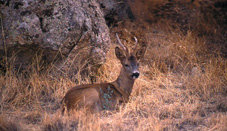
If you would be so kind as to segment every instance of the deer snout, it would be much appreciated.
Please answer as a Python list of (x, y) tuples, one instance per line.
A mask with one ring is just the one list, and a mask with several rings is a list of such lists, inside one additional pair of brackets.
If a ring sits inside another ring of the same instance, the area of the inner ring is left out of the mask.
[(133, 72), (132, 77), (134, 79), (138, 78), (140, 74), (138, 73), (140, 72), (137, 71)]

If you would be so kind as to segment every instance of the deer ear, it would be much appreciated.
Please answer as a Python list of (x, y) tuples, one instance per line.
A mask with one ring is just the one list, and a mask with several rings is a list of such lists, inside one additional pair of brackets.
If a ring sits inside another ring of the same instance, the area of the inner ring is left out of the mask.
[(135, 55), (136, 55), (137, 60), (140, 60), (144, 55), (146, 51), (146, 45), (144, 43), (143, 46), (139, 49), (137, 51)]
[(115, 54), (118, 59), (122, 61), (122, 60), (126, 58), (126, 57), (123, 50), (118, 47), (116, 47), (115, 50)]

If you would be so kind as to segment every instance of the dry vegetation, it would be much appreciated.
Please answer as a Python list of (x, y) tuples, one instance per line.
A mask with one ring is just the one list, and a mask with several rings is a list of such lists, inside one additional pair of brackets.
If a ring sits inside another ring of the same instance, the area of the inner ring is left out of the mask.
[[(78, 111), (69, 116), (62, 116), (60, 109), (60, 102), (67, 90), (78, 84), (85, 83), (90, 83), (89, 77), (85, 81), (78, 76), (78, 81), (74, 82), (61, 76), (53, 77), (44, 73), (38, 73), (36, 67), (33, 72), (25, 76), (18, 73), (9, 68), (6, 73), (0, 75), (0, 130), (43, 130), (47, 131), (64, 130), (162, 130), (202, 130), (207, 131), (220, 130), (222, 131), (227, 130), (227, 60), (223, 50), (226, 45), (226, 38), (221, 33), (221, 27), (216, 23), (215, 25), (212, 18), (204, 23), (199, 22), (195, 25), (195, 29), (182, 30), (181, 23), (172, 23), (167, 25), (164, 19), (154, 23), (144, 20), (145, 16), (143, 15), (138, 23), (124, 22), (117, 27), (111, 29), (112, 38), (114, 43), (115, 39), (114, 36), (115, 32), (119, 33), (127, 46), (132, 47), (134, 43), (133, 36), (137, 36), (139, 42), (145, 42), (149, 45), (144, 58), (141, 63), (141, 75), (135, 84), (129, 102), (118, 111), (104, 111), (99, 114), (88, 114), (82, 111)], [(106, 63), (99, 69), (96, 76), (97, 82), (111, 81), (117, 78), (120, 68), (120, 64), (114, 54), (114, 44), (108, 54)], [(153, 5), (148, 5), (149, 7), (160, 5), (161, 1), (155, 1)], [(203, 17), (197, 17), (196, 21), (204, 21)], [(149, 20), (154, 20), (155, 16), (149, 15)], [(216, 41), (225, 43), (215, 44)], [(145, 11), (150, 9), (144, 7)], [(199, 2), (195, 1), (196, 6)], [(163, 0), (164, 4), (167, 1)]]

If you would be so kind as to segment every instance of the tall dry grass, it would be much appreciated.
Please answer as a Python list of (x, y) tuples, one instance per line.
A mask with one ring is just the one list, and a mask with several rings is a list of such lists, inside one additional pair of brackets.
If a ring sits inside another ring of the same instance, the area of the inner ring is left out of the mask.
[[(227, 130), (227, 85), (227, 59), (222, 55), (220, 46), (210, 46), (210, 37), (216, 37), (222, 39), (221, 34), (202, 36), (194, 30), (183, 31), (175, 26), (175, 29), (170, 25), (159, 22), (152, 24), (148, 21), (141, 24), (142, 17), (138, 24), (126, 21), (119, 25), (119, 27), (111, 29), (111, 35), (113, 44), (107, 56), (106, 63), (101, 66), (95, 75), (97, 82), (107, 82), (115, 80), (119, 73), (121, 66), (114, 53), (115, 41), (115, 33), (118, 32), (120, 37), (126, 45), (130, 48), (134, 46), (134, 41), (133, 37), (136, 36), (139, 42), (145, 42), (148, 46), (145, 56), (140, 65), (141, 76), (136, 80), (129, 102), (124, 106), (120, 107), (119, 111), (105, 111), (95, 114), (89, 114), (83, 111), (76, 111), (69, 115), (61, 116), (61, 106), (60, 102), (68, 89), (78, 84), (91, 83), (90, 78), (82, 79), (79, 73), (74, 76), (78, 81), (73, 81), (63, 76), (53, 76), (45, 72), (40, 74), (39, 60), (34, 61), (31, 74), (21, 74), (11, 68), (7, 69), (5, 73), (0, 73), (0, 130), (43, 130), (47, 131), (66, 130), (133, 130), (137, 131), (146, 130), (220, 130), (222, 131)], [(213, 27), (208, 24), (196, 25), (202, 28), (202, 32), (214, 32)], [(165, 0), (154, 3), (150, 3), (154, 6), (167, 2)], [(144, 5), (137, 0), (137, 7)], [(147, 18), (144, 14), (139, 16)], [(82, 51), (87, 52), (86, 47)], [(82, 63), (81, 67), (87, 64)], [(155, 19), (152, 15), (150, 19)]]
[[(30, 74), (27, 78), (10, 72), (0, 76), (1, 90), (1, 114), (8, 117), (1, 117), (6, 121), (15, 121), (22, 129), (33, 130), (98, 130), (226, 130), (226, 123), (227, 119), (226, 112), (227, 107), (226, 100), (226, 60), (220, 56), (213, 54), (208, 51), (204, 40), (189, 32), (185, 35), (173, 30), (171, 32), (149, 33), (150, 37), (146, 37), (149, 46), (140, 67), (141, 74), (140, 78), (136, 81), (129, 103), (128, 103), (118, 111), (109, 112), (105, 111), (98, 114), (88, 114), (82, 111), (75, 112), (71, 115), (62, 116), (60, 112), (60, 102), (67, 90), (78, 84), (60, 76), (58, 79), (44, 75), (35, 72)], [(113, 81), (118, 75), (121, 65), (114, 55), (114, 44), (107, 56), (107, 61), (99, 70), (97, 76), (97, 82)], [(129, 47), (133, 45), (133, 39), (127, 36), (127, 31), (122, 33), (122, 38), (128, 37)], [(88, 83), (91, 81), (81, 81), (78, 83)], [(0, 126), (4, 126), (4, 122), (1, 122)]]

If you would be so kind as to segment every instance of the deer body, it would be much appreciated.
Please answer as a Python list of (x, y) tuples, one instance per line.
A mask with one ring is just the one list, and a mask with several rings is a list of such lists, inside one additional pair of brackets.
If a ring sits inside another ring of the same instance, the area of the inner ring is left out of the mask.
[(63, 113), (66, 107), (68, 111), (69, 110), (76, 109), (85, 108), (91, 111), (92, 112), (98, 112), (102, 110), (112, 110), (117, 109), (117, 108), (119, 104), (128, 102), (129, 97), (131, 93), (135, 79), (139, 77), (139, 69), (138, 71), (139, 66), (138, 61), (143, 55), (146, 49), (147, 48), (140, 48), (142, 49), (136, 52), (130, 53), (126, 47), (122, 44), (117, 36), (118, 41), (121, 46), (122, 46), (123, 50), (118, 47), (115, 48), (115, 53), (117, 57), (121, 62), (122, 66), (121, 71), (118, 77), (115, 81), (108, 83), (94, 84), (80, 85), (73, 88), (68, 91), (64, 97), (62, 101), (64, 104), (64, 106), (62, 111)]

